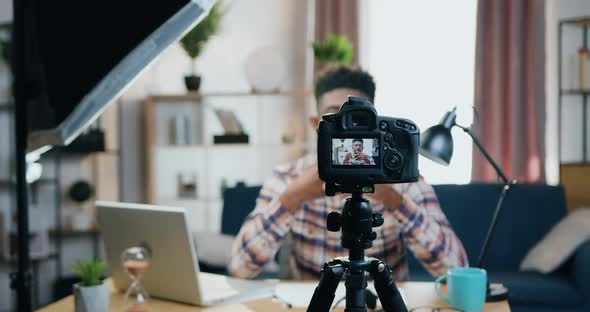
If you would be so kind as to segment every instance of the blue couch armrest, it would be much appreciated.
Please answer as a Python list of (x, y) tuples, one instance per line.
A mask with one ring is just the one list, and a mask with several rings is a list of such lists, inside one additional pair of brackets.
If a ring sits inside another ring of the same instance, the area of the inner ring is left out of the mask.
[(590, 308), (590, 240), (579, 246), (574, 255), (572, 272), (573, 274), (573, 278), (579, 291), (585, 299), (585, 307)]

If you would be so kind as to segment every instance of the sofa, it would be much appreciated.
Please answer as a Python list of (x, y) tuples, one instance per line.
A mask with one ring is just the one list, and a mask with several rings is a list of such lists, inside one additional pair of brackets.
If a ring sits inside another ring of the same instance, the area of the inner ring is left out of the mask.
[[(504, 203), (504, 208), (499, 218), (484, 267), (488, 272), (490, 282), (500, 282), (509, 288), (509, 303), (513, 312), (544, 311), (590, 311), (590, 241), (576, 249), (575, 254), (556, 271), (548, 275), (532, 272), (519, 272), (520, 263), (530, 249), (558, 222), (566, 215), (566, 206), (563, 188), (537, 184), (519, 184), (512, 187)], [(465, 185), (435, 185), (434, 188), (441, 205), (456, 233), (463, 243), (471, 264), (475, 265), (502, 186), (497, 184), (469, 184)], [(260, 187), (239, 187), (227, 189), (224, 193), (224, 206), (222, 216), (222, 233), (230, 235), (236, 235), (245, 218), (252, 209)], [(434, 280), (409, 253), (410, 280), (419, 281), (429, 281)]]
[[(546, 275), (534, 272), (519, 272), (519, 265), (529, 250), (558, 222), (567, 214), (563, 188), (538, 184), (520, 184), (512, 186), (507, 196), (483, 267), (487, 270), (490, 282), (501, 282), (509, 289), (509, 303), (513, 312), (536, 311), (590, 311), (590, 242), (585, 243), (577, 249), (573, 256), (554, 272)], [(434, 186), (442, 208), (456, 233), (463, 243), (471, 265), (475, 265), (496, 205), (502, 186), (495, 184), (469, 184), (467, 185), (438, 185)], [(423, 281), (433, 279), (410, 254), (409, 264), (411, 280)]]

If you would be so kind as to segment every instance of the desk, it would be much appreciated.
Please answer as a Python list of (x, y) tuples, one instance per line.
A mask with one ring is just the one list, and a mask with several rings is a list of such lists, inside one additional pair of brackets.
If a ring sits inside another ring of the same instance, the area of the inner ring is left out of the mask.
[[(228, 305), (215, 307), (204, 308), (152, 298), (150, 302), (150, 312), (158, 311), (191, 312), (216, 312), (229, 311), (227, 312), (282, 311), (297, 312), (304, 311), (304, 309), (289, 309), (280, 304), (271, 302), (271, 299), (263, 299), (241, 304)], [(428, 282), (407, 282), (405, 283), (399, 283), (398, 287), (403, 288), (408, 301), (408, 309), (419, 306), (448, 306), (436, 296), (432, 283)], [(74, 311), (74, 301), (72, 295), (59, 301), (45, 307), (36, 311), (41, 312), (51, 312)], [(115, 291), (110, 280), (108, 282), (111, 288), (110, 311), (124, 311), (123, 304), (123, 298), (124, 294)], [(484, 311), (489, 312), (511, 312), (507, 301), (485, 304)], [(446, 295), (446, 288), (442, 286), (442, 290)], [(344, 311), (342, 309), (337, 311)]]

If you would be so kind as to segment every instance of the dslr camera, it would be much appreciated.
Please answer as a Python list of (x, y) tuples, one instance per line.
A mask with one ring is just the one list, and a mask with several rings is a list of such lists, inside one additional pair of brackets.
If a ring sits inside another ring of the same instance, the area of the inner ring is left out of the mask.
[(379, 116), (371, 103), (365, 98), (349, 96), (347, 101), (341, 107), (338, 113), (323, 115), (318, 127), (318, 168), (319, 176), (326, 184), (326, 195), (333, 196), (336, 190), (345, 192), (353, 188), (360, 189), (364, 192), (371, 192), (373, 184), (385, 184), (415, 182), (419, 180), (418, 160), (419, 140), (420, 132), (416, 124), (407, 119)]

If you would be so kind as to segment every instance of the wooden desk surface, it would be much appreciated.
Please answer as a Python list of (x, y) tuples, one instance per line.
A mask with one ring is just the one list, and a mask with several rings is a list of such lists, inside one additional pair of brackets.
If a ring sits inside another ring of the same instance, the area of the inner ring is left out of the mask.
[[(296, 312), (305, 311), (305, 309), (287, 308), (282, 304), (272, 302), (271, 299), (263, 299), (245, 303), (204, 308), (185, 304), (151, 298), (149, 305), (149, 312), (161, 311), (194, 312), (216, 312), (227, 311), (231, 312), (276, 311), (283, 311)], [(398, 287), (403, 288), (408, 301), (408, 309), (414, 308), (420, 306), (431, 306), (438, 307), (449, 306), (436, 296), (432, 282), (407, 282), (405, 283), (399, 283)], [(36, 311), (41, 312), (53, 312), (74, 311), (74, 301), (72, 295)], [(110, 311), (124, 311), (123, 302), (123, 294), (116, 291), (109, 280), (111, 288)], [(485, 304), (484, 312), (511, 312), (507, 301), (492, 303)], [(446, 294), (446, 288), (442, 286), (442, 292)]]

